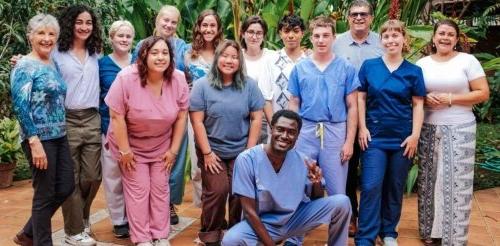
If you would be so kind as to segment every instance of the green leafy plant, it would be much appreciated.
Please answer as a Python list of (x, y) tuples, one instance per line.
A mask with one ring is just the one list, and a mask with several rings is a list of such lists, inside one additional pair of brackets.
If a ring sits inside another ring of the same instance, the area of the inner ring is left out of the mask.
[(19, 137), (20, 129), (18, 122), (15, 120), (5, 117), (0, 122), (0, 164), (5, 163), (15, 163), (19, 155), (22, 154)]

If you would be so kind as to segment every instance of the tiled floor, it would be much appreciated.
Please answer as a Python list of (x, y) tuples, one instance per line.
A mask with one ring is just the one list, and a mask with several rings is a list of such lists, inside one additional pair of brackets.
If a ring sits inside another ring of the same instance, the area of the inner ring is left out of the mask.
[[(469, 246), (483, 245), (488, 246), (493, 245), (500, 246), (500, 187), (475, 192), (469, 234)], [(15, 183), (12, 187), (0, 190), (0, 246), (14, 245), (11, 239), (20, 229), (30, 215), (32, 193), (31, 184), (28, 180)], [(416, 195), (405, 197), (403, 211), (399, 227), (399, 245), (406, 246), (421, 245), (418, 234), (417, 215), (417, 204)], [(173, 237), (170, 243), (174, 246), (194, 245), (194, 240), (200, 227), (200, 210), (192, 205), (191, 198), (192, 186), (187, 183), (184, 202), (178, 209), (180, 216), (194, 219), (193, 223)], [(108, 218), (101, 219), (97, 218), (97, 222), (92, 225), (93, 232), (100, 245), (131, 245), (130, 241), (114, 239), (111, 229), (111, 224)], [(326, 227), (324, 226), (313, 231), (306, 236), (305, 245), (312, 246), (326, 245)], [(103, 189), (101, 188), (92, 207), (92, 213), (96, 215), (103, 214), (106, 207)], [(58, 210), (52, 221), (52, 228), (54, 232), (61, 231), (63, 224), (61, 212)], [(351, 238), (348, 245), (354, 245)]]

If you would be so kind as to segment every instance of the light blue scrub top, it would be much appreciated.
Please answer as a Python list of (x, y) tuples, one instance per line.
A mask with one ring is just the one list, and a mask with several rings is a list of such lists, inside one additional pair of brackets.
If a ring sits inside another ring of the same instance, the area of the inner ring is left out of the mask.
[(385, 64), (382, 58), (373, 58), (365, 61), (361, 67), (359, 73), (359, 79), (361, 83), (360, 91), (367, 92), (366, 103), (366, 123), (372, 139), (369, 145), (379, 148), (390, 149), (399, 149), (401, 143), (412, 133), (412, 119), (413, 115), (412, 106), (412, 96), (426, 96), (426, 91), (421, 68), (405, 60), (398, 68), (391, 73)]
[(299, 97), (300, 103), (299, 115), (304, 119), (315, 122), (329, 122), (334, 123), (345, 122), (347, 119), (347, 107), (345, 102), (346, 96), (358, 89), (360, 85), (357, 77), (355, 68), (343, 58), (336, 56), (326, 68), (324, 71), (320, 71), (313, 62), (311, 58), (307, 58), (296, 65), (292, 71), (289, 79), (288, 90), (293, 96)]
[(309, 196), (312, 185), (307, 176), (308, 171), (303, 158), (301, 154), (294, 149), (289, 151), (281, 168), (277, 174), (263, 149), (263, 145), (258, 145), (241, 153), (237, 158), (234, 165), (232, 184), (232, 193), (257, 200), (257, 212), (262, 222), (278, 226), (285, 225), (292, 216), (301, 202), (310, 202)]

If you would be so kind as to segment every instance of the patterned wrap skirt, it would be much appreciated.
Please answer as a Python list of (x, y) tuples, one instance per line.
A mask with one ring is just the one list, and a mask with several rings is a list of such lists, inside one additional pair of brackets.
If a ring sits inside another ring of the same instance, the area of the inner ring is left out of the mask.
[(418, 154), (419, 159), (418, 188), (419, 228), (420, 235), (422, 239), (442, 238), (442, 245), (451, 245), (456, 246), (467, 245), (469, 223), (472, 203), (476, 137), (476, 121), (454, 125), (441, 125), (423, 124), (419, 145)]

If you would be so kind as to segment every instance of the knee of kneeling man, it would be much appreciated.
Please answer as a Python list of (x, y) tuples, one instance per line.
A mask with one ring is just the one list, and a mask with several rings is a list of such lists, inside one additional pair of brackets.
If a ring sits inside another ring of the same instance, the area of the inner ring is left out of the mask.
[(224, 235), (223, 239), (222, 240), (222, 246), (233, 246), (244, 245), (242, 239), (241, 235), (237, 235), (239, 234), (234, 230), (228, 230)]
[(336, 195), (330, 196), (327, 198), (329, 201), (329, 205), (333, 208), (337, 208), (343, 210), (350, 211), (351, 207), (350, 200), (346, 195), (342, 194), (338, 194)]

